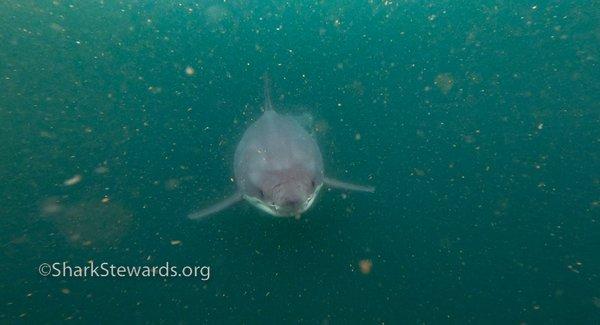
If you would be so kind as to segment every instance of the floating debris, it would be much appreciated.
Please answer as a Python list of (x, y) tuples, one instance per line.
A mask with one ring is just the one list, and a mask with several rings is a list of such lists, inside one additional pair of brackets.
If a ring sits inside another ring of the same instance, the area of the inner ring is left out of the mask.
[(108, 172), (109, 171), (108, 167), (104, 166), (99, 166), (94, 169), (94, 171), (95, 173), (100, 174), (104, 174)]
[(421, 177), (426, 175), (426, 172), (422, 169), (417, 168), (413, 168), (413, 175), (416, 176)]
[(329, 129), (329, 124), (324, 120), (319, 120), (315, 122), (313, 129), (316, 133), (320, 133), (322, 134), (327, 133), (327, 132)]
[(359, 261), (359, 265), (361, 273), (365, 274), (369, 274), (371, 272), (373, 264), (371, 260), (369, 259), (364, 259)]
[(51, 139), (55, 139), (56, 137), (55, 135), (49, 132), (45, 131), (41, 131), (40, 134), (41, 137), (44, 138)]
[(133, 215), (116, 203), (106, 204), (99, 202), (97, 197), (86, 201), (82, 201), (75, 204), (69, 204), (62, 202), (62, 206), (59, 213), (52, 215), (50, 219), (54, 224), (58, 230), (67, 240), (72, 245), (81, 247), (106, 248), (116, 245), (124, 237), (131, 226), (133, 219)]
[(77, 184), (82, 180), (82, 176), (78, 174), (77, 174), (72, 177), (64, 181), (63, 184), (65, 186), (72, 186)]
[(166, 190), (173, 190), (179, 187), (180, 183), (180, 180), (178, 179), (173, 178), (171, 179), (166, 180), (164, 185)]
[(157, 86), (149, 86), (148, 89), (149, 92), (153, 94), (158, 94), (162, 92), (162, 88)]
[(185, 71), (186, 75), (191, 76), (195, 74), (195, 69), (193, 67), (189, 66), (188, 65), (185, 69)]
[(171, 246), (172, 245), (174, 246), (182, 244), (181, 243), (181, 241), (179, 240), (171, 240), (170, 244), (171, 242)]
[(61, 212), (62, 211), (62, 207), (60, 203), (60, 199), (57, 197), (52, 197), (45, 199), (41, 204), (41, 211), (42, 215), (47, 216), (55, 215), (56, 214)]
[(51, 23), (49, 26), (51, 30), (55, 31), (56, 32), (64, 32), (67, 30), (64, 27), (56, 23)]
[(465, 143), (469, 143), (470, 144), (475, 142), (475, 137), (472, 135), (463, 135), (463, 139)]
[(440, 90), (444, 95), (448, 94), (450, 92), (454, 85), (454, 80), (453, 76), (449, 73), (444, 73), (437, 75), (434, 80), (434, 83)]
[(209, 25), (213, 25), (216, 27), (222, 27), (220, 26), (230, 15), (230, 11), (223, 5), (216, 4), (210, 6), (206, 9), (204, 13), (205, 15), (206, 21)]

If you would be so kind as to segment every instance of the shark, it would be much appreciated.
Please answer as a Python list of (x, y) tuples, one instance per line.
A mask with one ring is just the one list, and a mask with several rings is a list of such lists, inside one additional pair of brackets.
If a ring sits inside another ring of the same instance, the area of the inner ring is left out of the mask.
[(375, 191), (374, 187), (354, 184), (325, 176), (322, 154), (316, 141), (310, 133), (291, 116), (278, 113), (272, 104), (270, 79), (266, 74), (263, 78), (264, 84), (264, 102), (262, 115), (247, 128), (236, 148), (234, 156), (234, 179), (238, 188), (235, 193), (214, 204), (189, 214), (189, 219), (201, 219), (219, 212), (243, 200), (247, 201), (259, 209), (277, 217), (292, 217), (298, 218), (313, 205), (319, 193), (324, 186), (338, 189), (371, 193)]

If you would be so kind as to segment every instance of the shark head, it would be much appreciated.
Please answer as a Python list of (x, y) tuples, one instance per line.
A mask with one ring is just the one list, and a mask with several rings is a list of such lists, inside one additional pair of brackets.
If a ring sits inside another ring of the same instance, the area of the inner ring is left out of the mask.
[(295, 170), (288, 170), (271, 173), (255, 185), (255, 189), (251, 195), (246, 195), (246, 199), (251, 203), (267, 213), (277, 216), (294, 216), (298, 217), (312, 206), (323, 184), (323, 178), (319, 175), (313, 175), (313, 173)]

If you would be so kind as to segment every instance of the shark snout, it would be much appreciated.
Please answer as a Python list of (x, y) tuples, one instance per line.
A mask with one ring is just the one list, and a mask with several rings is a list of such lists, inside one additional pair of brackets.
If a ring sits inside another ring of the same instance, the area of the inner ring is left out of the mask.
[(284, 199), (281, 204), (284, 207), (288, 210), (295, 211), (299, 210), (303, 205), (306, 200), (303, 196), (298, 195), (294, 195), (294, 196), (284, 198)]
[(275, 200), (276, 205), (279, 207), (279, 211), (284, 214), (291, 215), (298, 213), (304, 212), (306, 209), (306, 202), (310, 197), (311, 193), (305, 188), (299, 184), (283, 184), (279, 188)]
[(298, 206), (302, 204), (303, 202), (302, 198), (301, 198), (298, 196), (295, 197), (287, 198), (284, 203), (285, 203), (286, 206)]

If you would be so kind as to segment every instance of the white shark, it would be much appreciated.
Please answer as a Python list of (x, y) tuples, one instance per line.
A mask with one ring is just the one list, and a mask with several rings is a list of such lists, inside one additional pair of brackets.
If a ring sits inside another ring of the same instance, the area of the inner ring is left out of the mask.
[(200, 219), (220, 211), (244, 199), (260, 209), (274, 216), (293, 216), (297, 218), (312, 206), (323, 185), (348, 190), (368, 192), (374, 192), (374, 187), (351, 184), (324, 176), (322, 155), (314, 138), (290, 116), (279, 114), (275, 111), (271, 100), (269, 78), (264, 76), (264, 112), (260, 118), (248, 127), (237, 147), (234, 159), (234, 174), (238, 189), (235, 194), (211, 206), (187, 215), (192, 219)]

